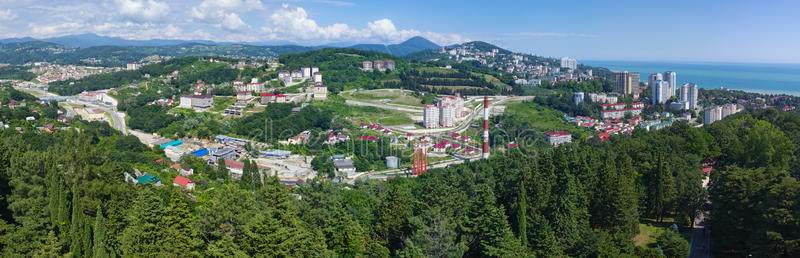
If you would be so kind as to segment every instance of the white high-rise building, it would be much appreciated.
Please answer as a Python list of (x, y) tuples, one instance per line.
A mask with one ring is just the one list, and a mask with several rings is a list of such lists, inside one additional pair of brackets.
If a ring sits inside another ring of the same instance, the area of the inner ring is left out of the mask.
[(440, 106), (439, 111), (440, 118), (439, 119), (440, 125), (443, 127), (451, 127), (455, 126), (456, 110), (456, 109), (455, 105), (447, 104), (443, 104), (445, 105)]
[(656, 83), (656, 81), (663, 80), (663, 78), (662, 74), (654, 73), (653, 74), (649, 74), (648, 79), (648, 85), (649, 87), (653, 87)]
[(301, 68), (302, 72), (302, 78), (311, 78), (312, 74), (311, 71), (311, 67), (306, 67), (308, 66)]
[(565, 56), (560, 59), (561, 66), (559, 67), (564, 68), (566, 68), (574, 70), (578, 68), (577, 67), (578, 63), (576, 59), (573, 59)]
[(663, 73), (663, 79), (661, 80), (667, 81), (669, 84), (669, 97), (676, 95), (677, 87), (677, 80), (676, 73), (671, 71), (667, 71)]
[(574, 102), (577, 106), (578, 105), (584, 101), (584, 92), (577, 92), (575, 93), (574, 94)]
[(651, 84), (652, 92), (652, 102), (654, 105), (659, 104), (664, 104), (669, 98), (669, 83), (665, 81), (661, 80), (655, 80), (652, 86)]
[(425, 128), (438, 128), (439, 126), (439, 121), (440, 117), (439, 113), (439, 109), (437, 106), (433, 105), (427, 105), (424, 109), (424, 113), (423, 124)]
[(680, 96), (680, 100), (688, 103), (689, 109), (697, 109), (698, 87), (696, 84), (692, 83), (686, 83), (681, 86)]

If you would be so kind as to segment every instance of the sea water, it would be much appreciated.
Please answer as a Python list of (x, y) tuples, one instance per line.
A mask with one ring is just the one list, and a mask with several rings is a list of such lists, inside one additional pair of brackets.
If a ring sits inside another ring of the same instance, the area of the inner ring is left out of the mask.
[(649, 74), (670, 71), (676, 72), (678, 85), (688, 82), (696, 83), (701, 88), (724, 88), (769, 94), (787, 94), (800, 96), (800, 64), (737, 63), (699, 62), (653, 62), (631, 61), (612, 61), (592, 60), (579, 62), (587, 65), (607, 68), (613, 71), (620, 71), (639, 72), (642, 82), (647, 82)]

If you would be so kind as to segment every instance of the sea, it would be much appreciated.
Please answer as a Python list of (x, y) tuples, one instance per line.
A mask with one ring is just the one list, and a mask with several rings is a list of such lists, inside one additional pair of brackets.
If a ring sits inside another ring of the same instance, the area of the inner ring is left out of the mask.
[(768, 94), (786, 94), (800, 96), (800, 64), (750, 63), (693, 62), (657, 62), (635, 61), (615, 61), (593, 60), (587, 61), (581, 60), (580, 62), (587, 65), (607, 68), (613, 71), (620, 71), (639, 72), (642, 82), (647, 82), (649, 73), (662, 73), (666, 71), (674, 71), (677, 75), (678, 85), (688, 82), (696, 83), (701, 88), (711, 89), (724, 87), (729, 89)]

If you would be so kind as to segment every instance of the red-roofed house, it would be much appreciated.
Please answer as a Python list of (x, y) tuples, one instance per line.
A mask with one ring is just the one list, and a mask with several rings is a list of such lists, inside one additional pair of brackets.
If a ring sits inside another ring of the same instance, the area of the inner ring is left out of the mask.
[(362, 140), (375, 141), (379, 138), (375, 136), (359, 136), (358, 138)]
[(603, 132), (605, 133), (601, 133), (597, 135), (598, 137), (601, 141), (601, 142), (607, 140), (609, 137), (610, 139), (610, 134), (607, 132)]
[(445, 152), (447, 148), (447, 143), (443, 142), (433, 145), (433, 152), (437, 152), (442, 153), (440, 152)]
[(193, 190), (195, 186), (195, 182), (194, 182), (187, 178), (179, 175), (178, 174), (173, 181), (173, 185), (182, 187), (183, 189), (192, 190)]

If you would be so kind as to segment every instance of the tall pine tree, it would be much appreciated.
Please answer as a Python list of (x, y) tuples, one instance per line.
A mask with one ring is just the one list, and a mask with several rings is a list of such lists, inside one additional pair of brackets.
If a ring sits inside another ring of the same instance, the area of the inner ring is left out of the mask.
[(95, 218), (95, 222), (93, 240), (93, 248), (92, 252), (94, 258), (106, 258), (110, 256), (106, 248), (106, 240), (107, 240), (105, 219), (102, 210), (102, 206), (98, 206), (97, 213)]

